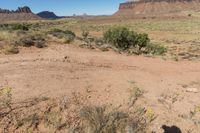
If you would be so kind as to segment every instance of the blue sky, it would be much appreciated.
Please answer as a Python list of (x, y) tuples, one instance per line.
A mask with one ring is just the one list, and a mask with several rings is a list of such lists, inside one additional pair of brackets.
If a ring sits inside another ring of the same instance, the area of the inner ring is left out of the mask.
[(63, 15), (63, 16), (76, 14), (82, 15), (80, 14), (86, 13), (92, 15), (98, 15), (111, 14), (118, 10), (119, 3), (126, 1), (124, 0), (0, 0), (0, 8), (6, 9), (10, 9), (15, 10), (17, 7), (26, 5), (30, 7), (34, 13), (37, 13), (41, 11), (52, 11), (54, 12), (58, 15)]

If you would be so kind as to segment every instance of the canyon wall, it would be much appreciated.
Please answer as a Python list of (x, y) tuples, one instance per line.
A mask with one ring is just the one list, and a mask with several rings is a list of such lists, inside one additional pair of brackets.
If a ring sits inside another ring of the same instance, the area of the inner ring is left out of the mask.
[(200, 11), (200, 0), (141, 0), (139, 1), (134, 1), (123, 3), (120, 4), (119, 9), (114, 15), (122, 15), (120, 16), (129, 15), (157, 15), (162, 14), (175, 13), (185, 11)]

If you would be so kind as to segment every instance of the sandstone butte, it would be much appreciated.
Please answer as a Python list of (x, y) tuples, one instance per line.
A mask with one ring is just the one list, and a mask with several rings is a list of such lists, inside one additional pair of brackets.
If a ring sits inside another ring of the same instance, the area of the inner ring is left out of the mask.
[(135, 15), (135, 16), (140, 15), (162, 15), (167, 14), (184, 12), (193, 11), (197, 12), (200, 11), (200, 0), (141, 0), (137, 1), (131, 1), (123, 3), (120, 4), (119, 9), (114, 15), (116, 16), (120, 16)]

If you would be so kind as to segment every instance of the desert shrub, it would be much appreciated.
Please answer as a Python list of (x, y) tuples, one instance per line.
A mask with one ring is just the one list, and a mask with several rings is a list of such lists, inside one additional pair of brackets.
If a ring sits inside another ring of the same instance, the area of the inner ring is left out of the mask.
[(28, 31), (29, 30), (29, 26), (24, 24), (15, 24), (11, 25), (12, 28), (10, 29), (15, 30), (19, 30)]
[(95, 44), (99, 46), (103, 45), (105, 42), (103, 38), (98, 38), (96, 39), (95, 40)]
[[(133, 106), (127, 110), (122, 109), (123, 111), (120, 110), (120, 108), (114, 108), (107, 106), (103, 106), (98, 107), (94, 106), (87, 106), (84, 96), (83, 97), (73, 92), (73, 96), (69, 98), (65, 97), (57, 99), (52, 99), (45, 97), (38, 97), (25, 100), (19, 102), (13, 101), (12, 94), (12, 88), (8, 87), (3, 87), (5, 88), (0, 89), (0, 132), (40, 132), (44, 131), (49, 132), (53, 132), (94, 133), (124, 133), (128, 132), (132, 133), (145, 132), (149, 124), (156, 118), (154, 111), (150, 108), (146, 108), (135, 106)], [(142, 95), (142, 91), (136, 88), (131, 96), (138, 97)]]
[(137, 132), (144, 132), (145, 129), (148, 123), (145, 117), (146, 113), (146, 110), (144, 109), (139, 110), (134, 112), (134, 115), (131, 114), (118, 111), (108, 111), (103, 107), (98, 107), (90, 106), (88, 107), (83, 107), (80, 112), (80, 116), (83, 122), (84, 128), (82, 128), (82, 132), (85, 133), (123, 133), (127, 132), (127, 131), (132, 133)]
[(88, 38), (89, 34), (89, 31), (84, 31), (86, 30), (82, 31), (82, 35), (83, 39), (84, 39)]
[(3, 107), (4, 108), (11, 110), (12, 95), (12, 88), (8, 87), (4, 87), (6, 88), (1, 88), (0, 91), (0, 111)]
[(42, 35), (38, 34), (34, 35), (23, 36), (17, 43), (18, 43), (18, 44), (24, 47), (28, 47), (35, 46), (35, 47), (42, 48), (46, 46), (45, 43), (46, 41)]
[(104, 33), (104, 38), (107, 43), (111, 43), (112, 44), (116, 47), (124, 50), (131, 48), (130, 47), (135, 45), (137, 43), (135, 43), (137, 38), (137, 34), (134, 32), (129, 30), (128, 28), (124, 27), (113, 27), (115, 28), (110, 28), (109, 30)]
[(3, 48), (3, 53), (6, 54), (15, 54), (19, 53), (19, 50), (17, 46), (13, 45), (5, 45)]
[(157, 55), (162, 55), (167, 52), (167, 48), (161, 45), (157, 44), (150, 43), (148, 46), (147, 44), (146, 51), (148, 54)]
[(142, 33), (144, 34), (139, 34), (136, 36), (136, 40), (135, 43), (136, 41), (136, 46), (138, 46), (140, 52), (142, 48), (144, 48), (149, 44), (150, 40), (148, 37), (148, 34)]
[(89, 42), (94, 42), (95, 40), (95, 38), (93, 37), (88, 37)]
[(31, 25), (25, 24), (21, 23), (23, 24), (18, 23), (14, 23), (12, 24), (0, 24), (0, 28), (4, 30), (19, 30), (28, 31), (30, 26)]
[(108, 43), (112, 44), (113, 45), (117, 48), (121, 50), (125, 50), (129, 52), (129, 53), (140, 54), (144, 53), (145, 54), (161, 55), (165, 53), (167, 50), (166, 48), (160, 45), (158, 45), (150, 43), (150, 38), (149, 40), (148, 34), (145, 33), (139, 34), (133, 31), (132, 31), (125, 27), (115, 27), (107, 30), (104, 34), (104, 40)]
[(130, 90), (130, 96), (129, 101), (130, 99), (129, 104), (131, 106), (133, 106), (140, 96), (141, 97), (143, 94), (145, 92), (136, 86), (135, 86), (131, 89)]
[(74, 41), (75, 37), (76, 37), (75, 33), (69, 30), (62, 30), (58, 29), (54, 29), (48, 32), (48, 33), (54, 36), (55, 37), (59, 38), (60, 39), (65, 39), (66, 44), (67, 43), (72, 43), (70, 42)]
[(0, 24), (0, 29), (3, 30), (8, 30), (10, 25), (8, 24)]
[(44, 115), (45, 122), (47, 125), (48, 126), (52, 127), (57, 129), (57, 127), (58, 129), (61, 124), (62, 116), (61, 118), (60, 112), (49, 112)]
[(17, 32), (16, 30), (16, 35), (19, 36), (27, 35), (29, 32), (30, 31), (19, 30)]

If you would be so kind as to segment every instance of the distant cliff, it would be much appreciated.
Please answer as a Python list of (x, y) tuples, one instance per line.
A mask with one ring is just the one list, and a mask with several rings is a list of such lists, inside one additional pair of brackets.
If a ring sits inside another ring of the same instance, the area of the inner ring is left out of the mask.
[(123, 3), (120, 4), (119, 9), (119, 10), (114, 14), (119, 16), (136, 15), (159, 15), (171, 13), (176, 13), (186, 11), (200, 11), (200, 0), (138, 0), (140, 1), (135, 1)]
[(9, 21), (22, 21), (33, 20), (37, 20), (42, 18), (32, 12), (30, 8), (26, 6), (23, 7), (19, 7), (17, 10), (13, 10), (1, 9), (0, 7), (0, 22)]

